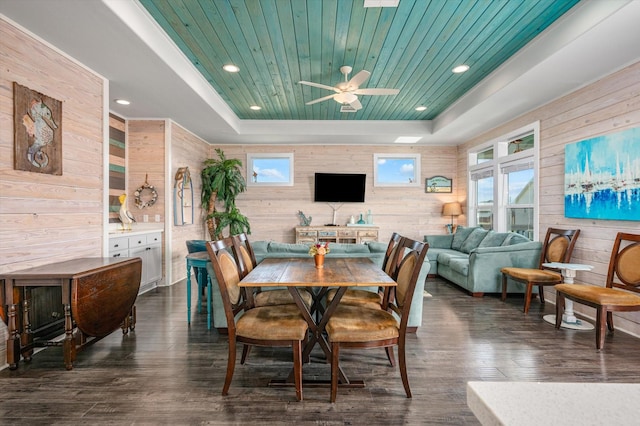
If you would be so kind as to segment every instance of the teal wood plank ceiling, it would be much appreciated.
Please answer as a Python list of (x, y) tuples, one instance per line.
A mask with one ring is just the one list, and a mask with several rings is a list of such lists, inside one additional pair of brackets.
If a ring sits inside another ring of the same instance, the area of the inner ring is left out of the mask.
[[(362, 0), (139, 0), (144, 7), (240, 119), (293, 120), (432, 120), (580, 1), (578, 0), (400, 0), (398, 8), (364, 8)], [(358, 96), (363, 108), (355, 113), (340, 113), (340, 104), (330, 99), (307, 107), (306, 102), (332, 94), (329, 90), (297, 84), (302, 80), (333, 86), (344, 79), (339, 69), (344, 65), (354, 67), (350, 77), (363, 69), (372, 73), (360, 88), (396, 88), (401, 91), (395, 96)], [(471, 69), (465, 73), (455, 74), (450, 71), (459, 64), (467, 64)], [(237, 65), (241, 72), (229, 73), (221, 68), (230, 63)], [(263, 107), (258, 111), (250, 110), (251, 104)], [(422, 105), (428, 108), (420, 113), (414, 109)]]

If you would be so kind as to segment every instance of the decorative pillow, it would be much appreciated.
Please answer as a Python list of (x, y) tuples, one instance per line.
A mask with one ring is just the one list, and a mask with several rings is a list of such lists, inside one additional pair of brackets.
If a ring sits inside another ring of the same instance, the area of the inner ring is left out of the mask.
[(502, 245), (505, 246), (509, 245), (513, 245), (532, 241), (530, 240), (524, 236), (514, 232), (509, 232), (507, 237)]
[(488, 231), (482, 228), (475, 228), (472, 232), (467, 238), (462, 245), (460, 251), (466, 253), (470, 253), (470, 251), (478, 247), (478, 246), (488, 233)]
[(488, 233), (478, 246), (479, 247), (497, 247), (502, 245), (508, 234), (501, 232), (500, 233), (493, 231), (489, 231)]
[(466, 239), (473, 231), (477, 227), (469, 227), (457, 226), (457, 230), (453, 236), (453, 239), (451, 245), (451, 249), (460, 251), (462, 245)]

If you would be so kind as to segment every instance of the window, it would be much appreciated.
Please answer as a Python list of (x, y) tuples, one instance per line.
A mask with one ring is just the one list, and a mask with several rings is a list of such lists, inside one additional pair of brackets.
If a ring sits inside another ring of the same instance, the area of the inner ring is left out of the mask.
[(500, 232), (510, 231), (519, 233), (533, 240), (538, 234), (538, 194), (537, 169), (539, 146), (539, 123), (534, 123), (511, 134), (478, 147), (475, 151), (469, 153), (469, 221), (471, 226), (480, 226)]
[(420, 154), (374, 154), (374, 186), (416, 186), (421, 187), (420, 174)]
[(293, 186), (294, 178), (293, 153), (276, 153), (274, 154), (247, 154), (247, 185), (252, 186)]

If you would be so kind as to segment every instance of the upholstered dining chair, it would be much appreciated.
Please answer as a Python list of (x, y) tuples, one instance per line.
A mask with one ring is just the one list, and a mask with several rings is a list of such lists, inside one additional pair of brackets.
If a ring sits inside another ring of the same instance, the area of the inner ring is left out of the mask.
[(233, 246), (238, 244), (232, 237), (222, 240), (208, 242), (207, 249), (212, 262), (207, 266), (215, 276), (219, 285), (227, 322), (229, 346), (227, 369), (222, 395), (227, 395), (229, 390), (235, 368), (236, 356), (236, 343), (241, 343), (245, 345), (279, 347), (293, 347), (294, 380), (297, 400), (303, 400), (302, 385), (302, 341), (306, 339), (308, 327), (306, 322), (295, 305), (286, 305), (267, 307), (249, 308), (239, 286), (240, 274), (236, 260), (232, 254)]
[(533, 287), (537, 286), (541, 304), (545, 303), (543, 287), (557, 284), (563, 281), (562, 275), (559, 271), (543, 266), (544, 263), (558, 262), (563, 263), (569, 263), (571, 259), (575, 244), (580, 234), (580, 230), (567, 230), (555, 228), (548, 228), (543, 245), (537, 269), (529, 268), (505, 267), (501, 269), (502, 277), (502, 293), (501, 300), (506, 301), (507, 293), (508, 278), (526, 284), (525, 292), (523, 313), (527, 314), (529, 310), (532, 297)]
[[(288, 289), (273, 289), (265, 290), (256, 288), (250, 301), (254, 307), (283, 305), (284, 304), (295, 304), (292, 296)], [(234, 254), (239, 264), (241, 271), (241, 277), (245, 276), (254, 269), (257, 264), (256, 258), (247, 235), (244, 233), (233, 236), (237, 243), (234, 250)], [(311, 306), (313, 297), (308, 291), (302, 289), (300, 293), (307, 306)]]
[[(379, 309), (384, 308), (383, 304), (385, 295), (385, 288), (379, 288), (377, 293), (369, 290), (356, 289), (348, 288), (340, 301), (341, 304), (356, 305), (361, 305)], [(382, 268), (393, 279), (397, 269), (398, 260), (396, 255), (399, 251), (398, 248), (402, 239), (401, 235), (394, 232), (388, 244), (383, 261)], [(332, 289), (327, 292), (326, 299), (330, 303), (338, 290)]]
[(596, 348), (601, 349), (604, 345), (606, 324), (610, 332), (614, 333), (613, 312), (640, 311), (640, 234), (618, 233), (614, 242), (609, 264), (605, 287), (582, 284), (559, 284), (555, 285), (556, 293), (556, 328), (560, 328), (565, 306), (565, 299), (569, 299), (575, 302), (592, 307), (596, 309)]
[(412, 248), (404, 256), (398, 269), (396, 278), (395, 299), (389, 302), (388, 310), (376, 309), (361, 306), (341, 304), (337, 307), (326, 326), (329, 341), (331, 345), (331, 388), (330, 401), (335, 402), (337, 395), (339, 364), (339, 354), (341, 348), (361, 348), (382, 347), (389, 348), (398, 347), (399, 366), (401, 377), (407, 398), (411, 398), (411, 394), (406, 365), (406, 333), (411, 303), (416, 285), (428, 248), (428, 243), (413, 241)]

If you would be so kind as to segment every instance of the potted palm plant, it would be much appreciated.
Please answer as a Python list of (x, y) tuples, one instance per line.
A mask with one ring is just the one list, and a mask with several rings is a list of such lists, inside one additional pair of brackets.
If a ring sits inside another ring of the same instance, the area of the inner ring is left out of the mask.
[[(247, 218), (239, 212), (235, 204), (236, 196), (246, 190), (246, 182), (241, 173), (242, 162), (237, 159), (227, 159), (222, 150), (217, 147), (216, 152), (219, 158), (208, 159), (203, 162), (205, 166), (201, 172), (202, 182), (202, 205), (206, 212), (206, 223), (211, 240), (222, 238), (222, 233), (225, 228), (229, 229), (230, 236), (244, 232), (250, 234), (250, 226)], [(217, 202), (223, 206), (223, 210), (219, 211), (216, 207)]]

